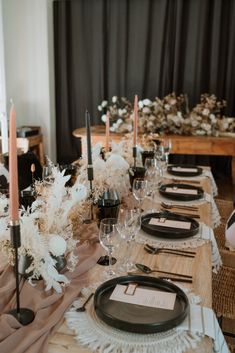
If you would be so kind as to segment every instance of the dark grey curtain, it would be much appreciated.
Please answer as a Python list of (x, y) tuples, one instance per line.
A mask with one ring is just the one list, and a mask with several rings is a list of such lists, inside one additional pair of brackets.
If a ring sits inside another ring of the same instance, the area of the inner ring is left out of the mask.
[(132, 101), (135, 93), (141, 98), (161, 97), (174, 91), (178, 94), (188, 93), (191, 108), (199, 101), (201, 93), (214, 93), (221, 99), (226, 99), (228, 104), (227, 115), (235, 116), (235, 20), (235, 0), (66, 0), (56, 0), (54, 4), (55, 62), (56, 92), (57, 142), (58, 161), (67, 161), (77, 158), (79, 152), (76, 146), (76, 139), (72, 137), (72, 130), (85, 126), (85, 109), (89, 110), (93, 124), (101, 123), (97, 107), (103, 99), (110, 99), (113, 95), (126, 96)]

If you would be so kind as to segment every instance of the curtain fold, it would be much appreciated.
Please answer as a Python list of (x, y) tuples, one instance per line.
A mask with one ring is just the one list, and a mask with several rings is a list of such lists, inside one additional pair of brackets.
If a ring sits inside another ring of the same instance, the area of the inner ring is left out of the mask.
[(105, 99), (110, 100), (113, 95), (124, 96), (132, 100), (136, 93), (141, 99), (146, 98), (162, 97), (171, 92), (188, 94), (191, 108), (199, 102), (201, 93), (214, 93), (218, 98), (228, 100), (227, 114), (231, 116), (235, 115), (235, 20), (235, 1), (229, 0), (54, 0), (55, 79), (56, 95), (57, 149), (58, 160), (63, 162), (76, 159), (79, 153), (75, 138), (71, 137), (74, 129), (85, 126), (85, 110), (90, 111), (92, 124), (100, 124), (100, 114), (97, 109), (98, 104)]

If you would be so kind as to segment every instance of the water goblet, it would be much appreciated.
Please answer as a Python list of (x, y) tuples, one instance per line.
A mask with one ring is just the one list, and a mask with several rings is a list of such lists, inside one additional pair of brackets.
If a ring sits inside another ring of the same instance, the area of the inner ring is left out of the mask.
[(109, 278), (113, 277), (115, 275), (115, 271), (111, 268), (113, 251), (114, 249), (118, 248), (118, 247), (120, 243), (120, 236), (117, 227), (117, 219), (115, 218), (105, 218), (101, 220), (99, 230), (99, 237), (100, 243), (102, 246), (108, 253), (109, 260), (109, 264), (108, 269), (105, 275)]
[(139, 178), (135, 178), (137, 179), (134, 179), (132, 192), (133, 192), (133, 195), (135, 198), (139, 203), (139, 209), (142, 210), (142, 203), (145, 198), (147, 195), (147, 185), (148, 183), (146, 179)]

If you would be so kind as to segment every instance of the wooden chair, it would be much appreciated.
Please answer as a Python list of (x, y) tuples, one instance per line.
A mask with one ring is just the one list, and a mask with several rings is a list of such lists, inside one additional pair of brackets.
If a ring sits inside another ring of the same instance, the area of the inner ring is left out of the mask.
[(223, 266), (217, 274), (213, 273), (212, 280), (212, 297), (213, 309), (217, 316), (224, 334), (229, 345), (230, 350), (235, 353), (235, 252), (229, 251), (225, 245), (225, 235), (226, 223), (234, 208), (232, 201), (216, 199), (216, 203), (218, 207), (221, 217), (221, 225), (214, 230), (215, 236), (223, 262)]
[(225, 233), (226, 223), (228, 219), (234, 208), (233, 203), (232, 201), (219, 199), (215, 199), (219, 212), (221, 216), (221, 223), (218, 227), (214, 229), (214, 233), (218, 246), (222, 260), (224, 265), (230, 267), (235, 267), (234, 260), (235, 262), (235, 255), (233, 252), (229, 251), (227, 247), (225, 245)]

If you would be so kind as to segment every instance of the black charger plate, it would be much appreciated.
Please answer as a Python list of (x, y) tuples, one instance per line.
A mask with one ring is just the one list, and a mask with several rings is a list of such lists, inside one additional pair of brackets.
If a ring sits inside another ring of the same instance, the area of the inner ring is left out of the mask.
[[(202, 168), (194, 165), (188, 165), (178, 164), (176, 165), (172, 165), (167, 167), (167, 172), (170, 174), (178, 176), (190, 177), (197, 176), (201, 175), (203, 170)], [(189, 171), (181, 171), (180, 168), (184, 168), (187, 169), (188, 167)], [(194, 171), (190, 171), (192, 168), (196, 170)], [(175, 170), (175, 168), (179, 168), (178, 170)]]
[[(197, 234), (199, 230), (199, 223), (194, 219), (190, 217), (182, 216), (177, 214), (165, 212), (160, 212), (158, 213), (151, 213), (144, 215), (141, 219), (141, 226), (142, 230), (148, 234), (159, 237), (166, 238), (174, 239), (191, 237)], [(175, 228), (149, 224), (149, 221), (153, 218), (158, 218), (156, 219), (165, 218), (171, 220), (185, 222), (190, 222), (191, 226), (190, 229)]]
[[(200, 199), (203, 197), (204, 193), (203, 189), (202, 188), (187, 184), (182, 184), (172, 183), (170, 184), (162, 184), (159, 189), (159, 193), (165, 197), (170, 199), (173, 200), (190, 201)], [(192, 189), (197, 191), (197, 194), (184, 194), (182, 190), (182, 193), (177, 193), (166, 191), (167, 188), (187, 189), (189, 190)]]
[[(97, 316), (108, 325), (124, 331), (133, 332), (142, 334), (153, 333), (170, 330), (180, 324), (184, 320), (187, 315), (189, 308), (188, 298), (182, 290), (174, 284), (164, 280), (153, 277), (134, 275), (115, 278), (105, 282), (97, 288), (94, 297), (94, 306)], [(126, 285), (131, 283), (136, 283), (143, 288), (173, 293), (176, 293), (176, 300), (173, 310), (168, 310), (137, 305), (111, 300), (109, 299), (114, 289), (117, 284)]]

